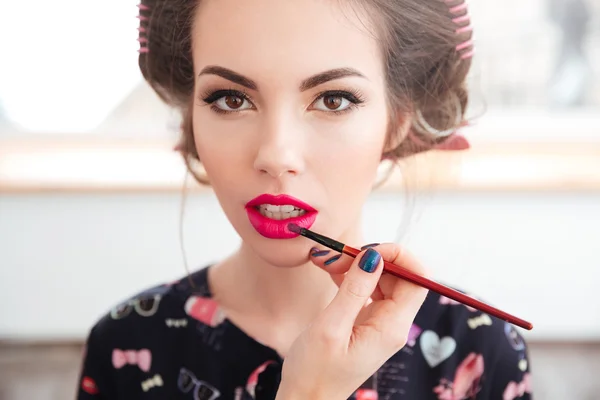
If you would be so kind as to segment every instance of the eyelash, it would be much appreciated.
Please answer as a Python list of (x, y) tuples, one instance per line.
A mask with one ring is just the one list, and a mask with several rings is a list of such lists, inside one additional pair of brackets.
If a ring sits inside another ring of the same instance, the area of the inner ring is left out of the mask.
[(228, 96), (237, 97), (243, 99), (252, 103), (251, 97), (246, 93), (242, 91), (235, 89), (227, 89), (225, 90), (219, 90), (211, 92), (206, 93), (202, 95), (202, 101), (211, 106), (211, 110), (217, 113), (225, 114), (229, 114), (234, 113), (240, 111), (230, 111), (224, 110), (215, 106), (214, 103), (218, 100), (224, 97)]
[(341, 110), (337, 110), (325, 111), (328, 113), (332, 113), (337, 115), (352, 111), (361, 105), (365, 102), (364, 98), (361, 92), (354, 89), (348, 90), (332, 90), (321, 92), (315, 99), (311, 104), (326, 97), (340, 97), (345, 99), (349, 101), (350, 105), (346, 108)]
[[(330, 90), (319, 93), (315, 99), (310, 103), (312, 104), (326, 97), (340, 97), (347, 100), (351, 103), (346, 109), (326, 111), (328, 113), (339, 115), (353, 110), (363, 104), (365, 101), (361, 92), (354, 89), (349, 90)], [(226, 89), (206, 93), (201, 96), (202, 101), (208, 105), (211, 105), (211, 110), (217, 113), (224, 114), (229, 114), (238, 112), (240, 111), (232, 111), (224, 110), (214, 105), (215, 102), (224, 97), (229, 96), (237, 97), (250, 102), (253, 103), (252, 98), (245, 92), (235, 89)]]

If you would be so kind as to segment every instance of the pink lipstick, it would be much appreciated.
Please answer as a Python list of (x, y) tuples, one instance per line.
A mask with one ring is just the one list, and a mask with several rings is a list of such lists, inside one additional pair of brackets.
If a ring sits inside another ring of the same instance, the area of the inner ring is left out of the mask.
[(293, 232), (288, 229), (288, 224), (293, 223), (300, 227), (308, 229), (312, 226), (316, 219), (318, 213), (316, 209), (306, 203), (288, 195), (277, 195), (263, 194), (248, 202), (245, 207), (250, 223), (259, 234), (267, 238), (274, 239), (290, 239), (298, 236), (298, 234)]

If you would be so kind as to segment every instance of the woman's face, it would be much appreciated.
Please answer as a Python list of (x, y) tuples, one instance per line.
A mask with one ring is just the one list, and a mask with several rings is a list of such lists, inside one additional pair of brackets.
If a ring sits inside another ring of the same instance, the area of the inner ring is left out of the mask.
[[(361, 210), (372, 188), (384, 146), (388, 119), (383, 62), (378, 45), (365, 27), (366, 18), (359, 19), (354, 11), (329, 0), (201, 0), (193, 33), (193, 59), (196, 77), (193, 128), (198, 153), (225, 214), (245, 243), (266, 261), (278, 266), (293, 266), (306, 262), (308, 251), (315, 244), (286, 230), (289, 221), (340, 240), (355, 239), (360, 228)], [(273, 196), (288, 195), (292, 198), (257, 197), (264, 194)]]

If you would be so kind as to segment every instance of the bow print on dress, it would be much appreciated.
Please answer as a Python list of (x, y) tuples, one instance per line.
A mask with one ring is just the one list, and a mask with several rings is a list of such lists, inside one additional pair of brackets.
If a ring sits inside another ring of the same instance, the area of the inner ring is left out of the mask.
[(163, 386), (164, 383), (161, 376), (157, 374), (151, 378), (146, 380), (141, 383), (141, 386), (144, 392), (146, 392), (155, 387), (159, 387)]
[(134, 350), (126, 350), (114, 349), (112, 355), (112, 361), (114, 368), (119, 369), (123, 367), (128, 364), (131, 365), (137, 365), (142, 371), (147, 372), (150, 370), (152, 357), (150, 350), (146, 349), (142, 349), (138, 351)]

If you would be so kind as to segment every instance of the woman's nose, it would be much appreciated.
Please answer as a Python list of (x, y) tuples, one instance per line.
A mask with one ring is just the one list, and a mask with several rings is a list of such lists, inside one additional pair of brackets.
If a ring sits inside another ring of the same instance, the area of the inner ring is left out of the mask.
[(304, 169), (304, 160), (302, 152), (302, 133), (299, 124), (290, 119), (277, 118), (265, 123), (259, 135), (259, 144), (254, 164), (254, 168), (262, 174), (267, 174), (274, 178), (278, 178), (285, 174), (289, 174), (295, 176), (302, 173)]

